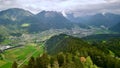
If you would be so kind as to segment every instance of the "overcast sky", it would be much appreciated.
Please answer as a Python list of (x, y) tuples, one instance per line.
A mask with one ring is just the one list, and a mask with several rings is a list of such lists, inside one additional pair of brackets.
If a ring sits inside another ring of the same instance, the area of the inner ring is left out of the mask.
[(101, 12), (103, 13), (108, 12), (120, 14), (120, 0), (0, 0), (0, 11), (11, 8), (21, 8), (31, 11), (33, 13), (37, 13), (43, 10), (52, 11), (59, 11), (65, 13), (63, 12), (68, 13), (73, 13), (77, 16), (78, 15), (85, 15), (90, 14), (101, 13)]

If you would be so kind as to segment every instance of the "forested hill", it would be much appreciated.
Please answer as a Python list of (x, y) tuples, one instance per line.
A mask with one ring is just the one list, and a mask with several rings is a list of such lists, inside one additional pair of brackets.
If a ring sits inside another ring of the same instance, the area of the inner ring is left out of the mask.
[[(21, 68), (120, 68), (120, 57), (119, 59), (120, 55), (120, 39), (114, 39), (108, 40), (105, 42), (88, 43), (88, 42), (78, 38), (70, 36), (63, 34), (58, 35), (54, 36), (46, 42), (46, 48), (47, 52), (46, 52), (41, 56), (36, 57), (38, 58), (31, 57), (31, 58), (28, 63), (27, 65), (23, 65), (23, 67)], [(15, 61), (12, 66), (13, 68), (17, 68), (17, 64)]]
[(67, 53), (69, 53), (75, 56), (76, 56), (76, 55), (80, 57), (83, 56), (81, 57), (86, 57), (90, 56), (90, 57), (92, 60), (93, 64), (95, 64), (99, 67), (106, 68), (120, 68), (116, 66), (120, 66), (115, 64), (120, 63), (120, 60), (117, 58), (115, 57), (120, 57), (119, 52), (120, 54), (119, 48), (120, 50), (120, 45), (119, 43), (120, 39), (114, 39), (108, 40), (105, 42), (101, 42), (97, 43), (99, 42), (93, 43), (91, 44), (81, 39), (66, 35), (62, 34), (61, 35), (55, 36), (48, 40), (46, 44), (46, 48), (49, 55), (50, 54), (54, 55), (59, 53), (62, 52), (66, 54)]
[[(55, 54), (62, 51), (68, 51), (72, 53), (78, 50), (79, 50), (79, 46), (80, 48), (85, 47), (89, 47), (89, 44), (86, 42), (78, 38), (77, 38), (63, 34), (61, 34), (57, 36), (54, 36), (50, 39), (47, 41), (46, 46), (47, 50), (49, 54)], [(71, 48), (71, 47), (75, 47), (76, 48)], [(70, 49), (70, 50), (69, 51), (69, 49)]]

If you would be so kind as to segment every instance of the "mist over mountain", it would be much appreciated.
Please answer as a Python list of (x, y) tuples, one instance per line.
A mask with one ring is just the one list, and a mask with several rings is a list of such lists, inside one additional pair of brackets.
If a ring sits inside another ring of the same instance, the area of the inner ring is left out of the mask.
[(118, 23), (119, 21), (120, 23), (120, 15), (109, 13), (97, 13), (99, 14), (91, 15), (84, 16), (78, 17), (74, 17), (74, 15), (72, 14), (67, 14), (67, 18), (72, 21), (74, 22), (83, 23), (89, 25), (100, 27), (101, 26), (110, 27)]

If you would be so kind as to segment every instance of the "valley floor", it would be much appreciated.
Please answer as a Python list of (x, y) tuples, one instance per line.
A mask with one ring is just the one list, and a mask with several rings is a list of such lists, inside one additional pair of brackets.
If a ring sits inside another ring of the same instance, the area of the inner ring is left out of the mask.
[(15, 61), (18, 63), (18, 67), (20, 68), (24, 63), (25, 65), (32, 56), (35, 57), (43, 53), (43, 48), (42, 44), (38, 46), (39, 45), (33, 44), (29, 44), (22, 47), (16, 48), (15, 48), (8, 50), (7, 50), (2, 54), (3, 58), (3, 60), (0, 60), (0, 68), (10, 68), (14, 60)]

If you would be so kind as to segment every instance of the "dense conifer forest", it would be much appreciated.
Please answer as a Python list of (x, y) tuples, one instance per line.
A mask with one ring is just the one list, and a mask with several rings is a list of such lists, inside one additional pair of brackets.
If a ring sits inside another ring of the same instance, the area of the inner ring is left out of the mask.
[[(89, 42), (85, 40), (80, 39), (78, 38), (63, 34), (59, 35), (53, 37), (46, 42), (46, 46), (45, 48), (46, 50), (43, 55), (36, 57), (37, 58), (31, 57), (31, 58), (28, 63), (28, 64), (23, 66), (22, 68), (120, 68), (120, 57), (119, 59), (120, 55), (120, 41), (119, 37), (118, 39), (112, 39), (99, 42)], [(12, 66), (12, 68), (17, 68), (17, 64), (15, 61)]]

